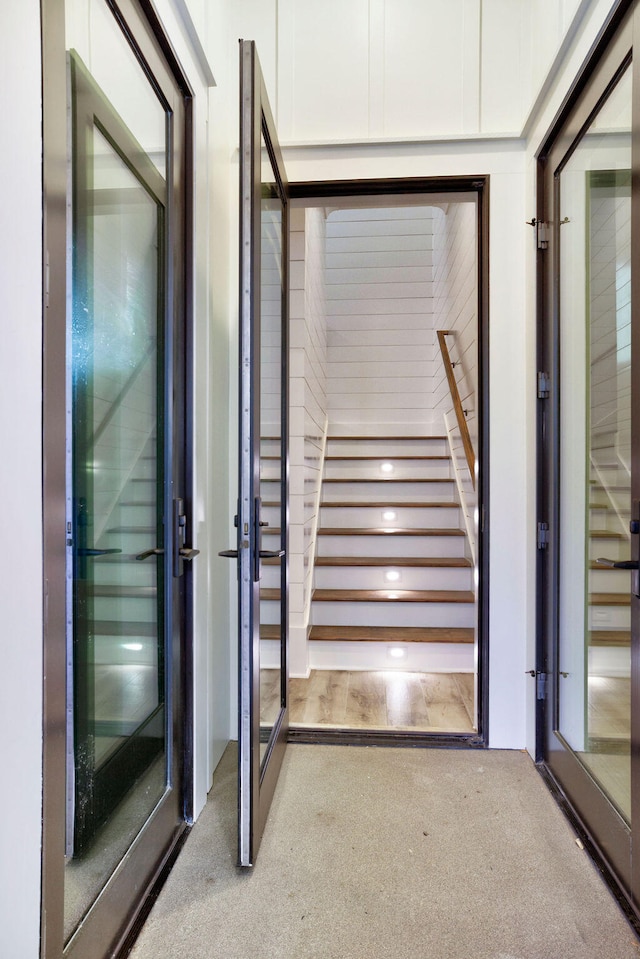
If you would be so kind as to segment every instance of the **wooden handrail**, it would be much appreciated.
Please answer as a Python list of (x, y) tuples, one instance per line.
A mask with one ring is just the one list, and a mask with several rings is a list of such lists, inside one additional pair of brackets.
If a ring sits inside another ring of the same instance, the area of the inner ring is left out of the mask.
[(453, 371), (453, 367), (445, 338), (449, 331), (438, 330), (437, 335), (445, 371), (457, 421), (461, 436), (466, 459), (474, 490), (475, 488), (475, 456), (457, 385)]

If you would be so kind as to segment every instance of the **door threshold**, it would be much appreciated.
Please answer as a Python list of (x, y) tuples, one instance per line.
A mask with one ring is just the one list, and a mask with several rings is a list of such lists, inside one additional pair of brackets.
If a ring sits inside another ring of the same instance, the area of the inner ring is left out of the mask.
[(319, 744), (357, 746), (361, 745), (376, 746), (437, 748), (487, 748), (484, 738), (476, 733), (455, 733), (384, 729), (366, 729), (347, 727), (290, 726), (288, 732), (288, 742), (302, 744)]

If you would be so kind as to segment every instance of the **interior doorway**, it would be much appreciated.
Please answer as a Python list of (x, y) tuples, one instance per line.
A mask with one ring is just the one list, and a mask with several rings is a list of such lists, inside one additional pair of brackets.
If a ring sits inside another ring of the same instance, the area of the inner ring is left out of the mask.
[(486, 246), (486, 181), (475, 179), (447, 190), (442, 183), (381, 181), (358, 195), (355, 184), (322, 184), (322, 198), (313, 195), (313, 186), (292, 203), (290, 234), (291, 377), (290, 382), (290, 737), (295, 738), (445, 738), (449, 741), (486, 742), (486, 604), (484, 598), (487, 545), (479, 519), (486, 511)]

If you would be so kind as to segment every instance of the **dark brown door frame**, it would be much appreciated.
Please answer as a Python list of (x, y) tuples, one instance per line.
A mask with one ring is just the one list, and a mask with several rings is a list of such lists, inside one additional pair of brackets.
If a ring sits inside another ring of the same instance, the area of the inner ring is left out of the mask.
[(479, 526), (478, 543), (478, 565), (480, 581), (478, 600), (478, 634), (479, 638), (478, 677), (478, 734), (442, 734), (363, 730), (334, 730), (289, 728), (289, 740), (302, 743), (325, 743), (404, 746), (488, 747), (489, 741), (489, 436), (489, 235), (490, 176), (486, 175), (473, 176), (392, 178), (289, 182), (289, 192), (292, 200), (305, 200), (309, 206), (315, 201), (322, 206), (332, 198), (365, 197), (389, 197), (389, 205), (393, 206), (393, 198), (401, 196), (458, 193), (476, 194), (477, 200), (478, 306), (478, 359), (479, 377), (478, 392), (480, 439), (480, 468), (477, 487), (478, 507), (482, 520)]
[[(630, 61), (632, 46), (640, 47), (640, 0), (620, 0), (611, 12), (536, 155), (537, 165), (537, 202), (535, 228), (545, 224), (545, 247), (538, 249), (536, 290), (538, 323), (537, 370), (549, 373), (548, 394), (538, 400), (537, 447), (538, 474), (537, 497), (537, 522), (548, 524), (548, 544), (537, 552), (537, 672), (545, 678), (546, 691), (536, 703), (536, 758), (542, 775), (586, 845), (636, 930), (640, 930), (640, 856), (633, 854), (632, 834), (612, 812), (608, 800), (556, 734), (559, 724), (558, 670), (559, 500), (560, 384), (558, 295), (559, 247), (555, 230), (557, 195), (555, 174), (606, 95)], [(640, 722), (638, 694), (640, 690), (640, 647), (632, 632), (632, 716), (631, 741), (632, 823), (640, 823)], [(640, 195), (637, 189), (640, 155), (637, 133), (640, 128), (640, 72), (634, 65), (633, 92), (633, 181), (636, 185), (632, 198), (632, 250), (640, 243)], [(634, 447), (640, 450), (640, 410), (636, 396), (636, 407), (632, 410)], [(632, 281), (632, 308), (634, 316), (640, 315), (640, 285)], [(634, 335), (633, 363), (640, 364), (639, 345)], [(639, 475), (640, 465), (634, 459), (634, 474)], [(631, 496), (639, 498), (640, 490), (634, 488)]]

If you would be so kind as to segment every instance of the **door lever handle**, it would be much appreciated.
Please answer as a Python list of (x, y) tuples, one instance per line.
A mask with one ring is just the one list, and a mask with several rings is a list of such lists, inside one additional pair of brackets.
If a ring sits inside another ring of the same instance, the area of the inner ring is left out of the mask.
[(179, 550), (179, 555), (182, 559), (191, 561), (198, 555), (200, 554), (200, 550), (195, 548), (187, 547), (181, 547)]
[(217, 556), (228, 558), (238, 558), (238, 550), (230, 549), (227, 550), (219, 551)]
[(260, 550), (259, 553), (260, 558), (282, 558), (285, 554), (285, 550), (280, 550), (276, 551), (270, 550)]
[(638, 561), (630, 560), (616, 561), (606, 558), (599, 558), (595, 561), (600, 565), (610, 568), (629, 570), (636, 570), (640, 569)]
[(84, 547), (80, 547), (77, 551), (78, 556), (94, 557), (112, 554), (118, 554), (122, 553), (122, 550), (118, 548), (108, 548), (104, 549)]
[(164, 554), (164, 549), (156, 547), (157, 548), (152, 548), (141, 553), (135, 556), (136, 560), (141, 561), (145, 560), (149, 557), (153, 555), (160, 555)]

